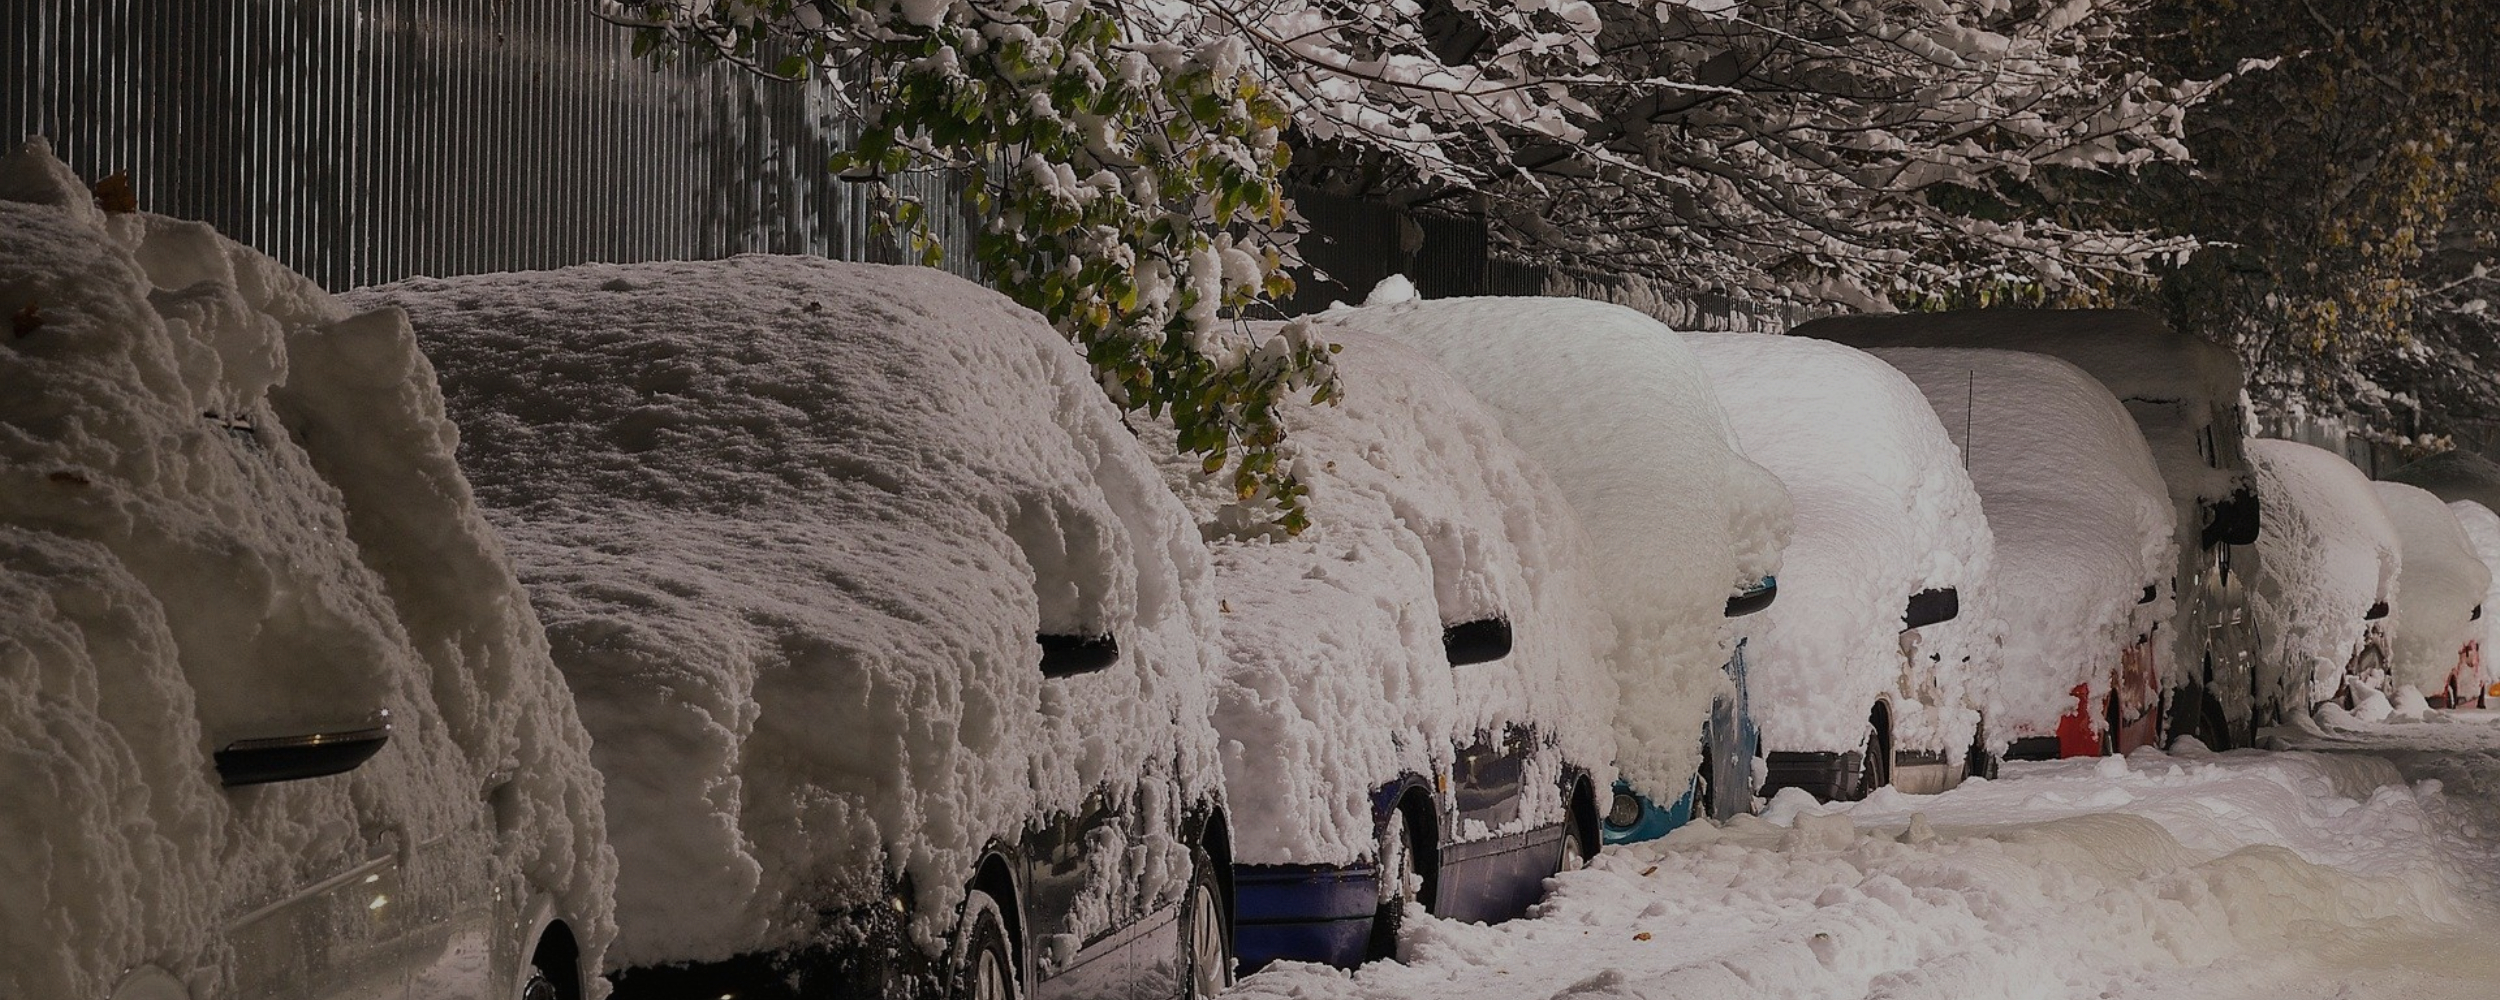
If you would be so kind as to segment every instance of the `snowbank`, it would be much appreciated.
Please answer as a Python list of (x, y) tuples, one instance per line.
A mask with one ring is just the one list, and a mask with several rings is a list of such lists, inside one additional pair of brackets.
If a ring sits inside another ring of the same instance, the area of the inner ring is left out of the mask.
[(2448, 502), (2471, 501), (2500, 512), (2500, 465), (2480, 455), (2462, 450), (2452, 450), (2417, 460), (2384, 475), (2383, 480), (2422, 487)]
[[(132, 966), (154, 963), (202, 996), (259, 995), (281, 971), (228, 951), (229, 920), (374, 858), (398, 858), (415, 899), (471, 898), (523, 878), (555, 898), (594, 970), (612, 932), (607, 901), (614, 876), (585, 735), (521, 591), (458, 470), (433, 375), (400, 316), (350, 313), (308, 281), (203, 225), (143, 214), (107, 215), (40, 141), (0, 163), (0, 311), (16, 317), (0, 363), (0, 665), (0, 886), (0, 996), (104, 997)], [(378, 756), (343, 776), (222, 790), (209, 755), (233, 740), (364, 728), (377, 708), (391, 711), (396, 731)], [(376, 924), (422, 913), (404, 906)]]
[[(1037, 317), (989, 291), (933, 270), (751, 255), (717, 262), (575, 267), (551, 272), (414, 280), (357, 294), (362, 304), (405, 306), (443, 374), (479, 494), (506, 533), (593, 735), (620, 861), (618, 966), (716, 959), (794, 944), (818, 929), (819, 914), (880, 900), (888, 875), (908, 875), (915, 890), (912, 929), (922, 949), (940, 948), (984, 842), (1018, 839), (1029, 818), (1072, 811), (1107, 786), (1141, 817), (1131, 844), (1097, 836), (1087, 849), (1128, 852), (1082, 891), (1100, 897), (1079, 919), (1104, 923), (1121, 894), (1185, 883), (1189, 856), (1157, 821), (1218, 794), (1204, 643), (1214, 610), (1200, 593), (1206, 558), (1188, 519), (1071, 346)], [(1117, 637), (1119, 662), (1097, 673), (1045, 681), (1035, 632)]]
[(1919, 649), (1906, 665), (1901, 621), (1907, 598), (1923, 590), (1955, 588), (1972, 623), (1981, 620), (1993, 545), (1979, 495), (1961, 466), (1961, 453), (1916, 385), (1891, 366), (1863, 352), (1826, 342), (1765, 334), (1687, 334), (1683, 337), (1703, 363), (1747, 456), (1780, 477), (1795, 505), (1795, 532), (1784, 551), (1780, 599), (1762, 614), (1748, 656), (1752, 708), (1766, 751), (1851, 751), (1863, 741), (1871, 705), (1890, 700), (1898, 749), (1948, 752), (1957, 757), (1970, 745), (1977, 718), (1966, 706), (1967, 660), (1994, 665), (1996, 636), (1987, 628), (1933, 626), (1918, 633)]
[(1699, 735), (1715, 695), (1728, 686), (1722, 668), (1732, 649), (1732, 632), (1722, 613), (1729, 595), (1776, 572), (1790, 529), (1791, 504), (1774, 476), (1741, 457), (1705, 372), (1677, 333), (1625, 307), (1563, 298), (1468, 298), (1417, 302), (1393, 278), (1362, 308), (1332, 310), (1319, 318), (1319, 337), (1341, 328), (1380, 332), (1436, 359), (1495, 415), (1512, 441), (1542, 464), (1563, 492), (1594, 546), (1592, 562), (1618, 637), (1611, 661), (1619, 687), (1617, 765), (1642, 790), (1682, 789), (1699, 764)]
[[(2490, 659), (2500, 652), (2500, 624), (2500, 515), (2477, 501), (2452, 501), (2448, 506), (2466, 535), (2473, 552), (2491, 574), (2492, 582), (2480, 601), (2485, 612), (2478, 622), (2479, 629), (2468, 634), (2479, 643), (2486, 666), (2484, 673), (2488, 676)], [(2470, 692), (2460, 692), (2470, 697)]]
[(2045, 355), (2011, 351), (1913, 348), (1873, 351), (1915, 381), (1956, 443), (1962, 446), (1994, 538), (1992, 594), (2006, 627), (2001, 669), (1975, 672), (1971, 687), (1987, 718), (1990, 742), (2000, 748), (2014, 738), (2053, 733), (2058, 718), (2073, 704), (2072, 688), (2084, 683), (2095, 701), (2107, 693), (2121, 650), (2170, 616), (2172, 589), (2164, 585), (2153, 603), (2138, 604), (2143, 588), (2168, 580), (2175, 555), (2170, 503), (2142, 436), (2109, 390), (2073, 365)]
[[(1347, 329), (1331, 329), (1326, 338), (1344, 348), (1333, 360), (1347, 393), (1338, 405), (1290, 409), (1285, 416), (1314, 521), (1300, 537), (1277, 537), (1235, 517), (1229, 476), (1206, 477), (1197, 462), (1172, 450), (1164, 468), (1208, 534), (1221, 606), (1222, 653), (1217, 715), (1239, 862), (1345, 864), (1371, 856), (1374, 844), (1372, 792), (1403, 774), (1447, 775), (1453, 750), (1515, 723), (1533, 725), (1603, 788), (1612, 781), (1614, 679), (1604, 663), (1614, 635), (1589, 578), (1587, 542), (1553, 482), (1503, 436), (1497, 421), (1439, 367), (1395, 341)], [(1443, 649), (1442, 627), (1497, 616), (1513, 624), (1514, 651), (1499, 661), (1452, 667)], [(1530, 827), (1561, 821), (1561, 797), (1532, 791), (1517, 822)], [(1560, 771), (1547, 765), (1526, 787), (1553, 788)]]
[(2442, 692), (2466, 642), (2479, 637), (2484, 626), (2471, 617), (2491, 584), (2492, 573), (2478, 556), (2455, 514), (2430, 491), (2401, 483), (2380, 482), (2372, 484), (2401, 541), (2400, 570), (2391, 614), (2386, 625), (2392, 640), (2391, 693), (2408, 686), (2424, 693)]
[(2347, 667), (2363, 644), (2371, 624), (2364, 619), (2372, 605), (2394, 599), (2401, 547), (2397, 532), (2369, 481), (2354, 465), (2332, 452), (2291, 441), (2251, 440), (2247, 446), (2266, 513), (2257, 545), (2261, 569), (2251, 590), (2263, 651), (2260, 681), (2278, 683), (2287, 704), (2296, 710), (2337, 696)]

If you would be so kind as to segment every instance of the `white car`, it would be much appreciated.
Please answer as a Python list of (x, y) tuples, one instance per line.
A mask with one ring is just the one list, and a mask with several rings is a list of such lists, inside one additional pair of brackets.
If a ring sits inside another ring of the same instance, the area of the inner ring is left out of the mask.
[(1962, 466), (1962, 453), (1915, 384), (1893, 367), (1861, 351), (1824, 341), (1759, 334), (1685, 334), (1709, 375), (1747, 457), (1778, 475), (1795, 505), (1795, 530), (1783, 554), (1781, 601), (1762, 615), (1747, 655), (1752, 711), (1769, 771), (1763, 794), (1797, 786), (1825, 801), (1853, 800), (1887, 784), (1923, 794), (1957, 785), (1976, 735), (1978, 716), (1968, 705), (1966, 686), (1972, 663), (1994, 664), (1994, 636), (1983, 629), (1940, 628), (1984, 590), (1994, 547), (1979, 495)]
[(1437, 360), (1495, 416), (1510, 439), (1547, 469), (1589, 536), (1595, 573), (1617, 636), (1608, 656), (1621, 697), (1615, 716), (1620, 781), (1607, 815), (1605, 837), (1611, 842), (1657, 837), (1698, 811), (1738, 812), (1752, 809), (1754, 747), (1745, 710), (1740, 630), (1728, 618), (1758, 610), (1772, 599), (1792, 510), (1776, 478), (1743, 457), (1699, 361), (1674, 331), (1626, 307), (1571, 298), (1481, 298), (1419, 301), (1401, 278), (1377, 288), (1365, 306), (1322, 313), (1318, 334), (1337, 326), (1385, 334)]
[(2077, 367), (2046, 355), (1994, 350), (1907, 348), (1871, 352), (1912, 378), (1965, 454), (1966, 469), (1979, 494), (1995, 541), (1990, 600), (2004, 620), (2003, 652), (1993, 669), (1974, 670), (1970, 684), (1983, 717), (1985, 746), (2011, 759), (2041, 759), (2121, 752), (2158, 742), (2160, 695), (2156, 627), (2168, 620), (2170, 596), (2161, 588), (2175, 557), (2169, 498), (2141, 434), (2114, 395)]
[(2391, 655), (2385, 621), (2395, 599), (2401, 547), (2397, 530), (2369, 480), (2352, 463), (2330, 451), (2291, 441), (2253, 440), (2247, 444), (2260, 494), (2267, 499), (2267, 516), (2257, 543), (2262, 569), (2251, 588), (2266, 650), (2259, 681), (2284, 703), (2313, 707), (2344, 695), (2352, 682), (2383, 690)]
[(1223, 666), (1216, 716), (1234, 821), (1239, 954), (1245, 971), (1284, 959), (1350, 966), (1395, 952), (1398, 924), (1410, 902), (1449, 919), (1492, 923), (1519, 915), (1542, 896), (1544, 879), (1596, 854), (1602, 792), (1613, 780), (1615, 682), (1604, 658), (1614, 638), (1590, 577), (1586, 540), (1557, 487), (1455, 380), (1409, 347), (1359, 330), (1330, 326), (1307, 333), (1340, 348), (1331, 358), (1345, 390), (1338, 404), (1288, 410), (1289, 439), (1307, 494), (1310, 527), (1290, 538), (1241, 505), (1228, 475), (1207, 476), (1190, 456), (1166, 464), (1167, 477), (1197, 512), (1216, 570)]
[(2393, 695), (2407, 688), (2452, 705), (2460, 692), (2470, 698), (2482, 684), (2480, 641), (2485, 599), (2493, 574), (2479, 557), (2454, 512), (2434, 494), (2417, 486), (2379, 481), (2373, 485), (2401, 541), (2401, 560), (2388, 630), (2393, 643), (2387, 694)]
[(591, 992), (610, 935), (613, 867), (585, 732), (497, 541), (471, 504), (431, 372), (398, 314), (352, 315), (317, 286), (201, 224), (99, 210), (90, 192), (38, 143), (0, 163), (0, 302), (19, 318), (0, 363), (0, 691), (0, 996), (73, 1000), (221, 1000), (225, 998), (511, 997), (575, 1000)]
[(748, 255), (724, 261), (644, 264), (404, 282), (360, 293), (361, 301), (406, 307), (441, 371), (481, 500), (505, 533), (594, 739), (619, 859), (615, 997), (1207, 996), (1230, 981), (1230, 851), (1207, 679), (1214, 611), (1198, 532), (1073, 346), (1036, 316), (991, 291), (931, 269)]

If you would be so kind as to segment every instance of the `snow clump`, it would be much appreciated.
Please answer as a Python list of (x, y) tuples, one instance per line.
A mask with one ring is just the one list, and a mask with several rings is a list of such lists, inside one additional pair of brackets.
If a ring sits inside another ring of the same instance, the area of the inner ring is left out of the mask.
[[(441, 369), (481, 498), (506, 534), (595, 740), (619, 857), (617, 966), (709, 961), (805, 943), (828, 915), (881, 902), (890, 876), (911, 880), (915, 945), (939, 953), (984, 844), (1019, 839), (1034, 817), (1074, 813), (1106, 787), (1139, 817), (1130, 837), (1089, 837), (1092, 871), (1075, 934), (1104, 930), (1122, 899), (1162, 906), (1188, 882), (1189, 850), (1165, 831), (1176, 812), (1208, 806), (1220, 792), (1203, 645), (1212, 625), (1204, 550), (1189, 519), (1072, 346), (1035, 315), (995, 293), (935, 270), (746, 255), (716, 262), (581, 266), (548, 272), (414, 280), (358, 293), (360, 303), (406, 307)], [(1116, 637), (1119, 661), (1098, 673), (1044, 680), (1036, 633)]]
[[(16, 317), (0, 360), (0, 608), (0, 886), (0, 997), (104, 997), (133, 966), (153, 965), (205, 996), (275, 995), (289, 971), (252, 962), (236, 918), (282, 896), (381, 859), (484, 868), (454, 892), (527, 884), (571, 924), (586, 972), (598, 969), (612, 930), (607, 903), (614, 875), (585, 734), (501, 547), (472, 503), (431, 369), (396, 312), (354, 314), (307, 280), (204, 225), (141, 213), (107, 214), (39, 139), (0, 163), (0, 312)], [(218, 785), (210, 755), (235, 740), (364, 729), (388, 709), (395, 732), (376, 757), (345, 775), (227, 789)], [(374, 918), (383, 925), (424, 911), (404, 905)], [(438, 883), (413, 869), (411, 889)], [(295, 928), (274, 916), (254, 928)]]
[(1733, 652), (1734, 631), (1722, 615), (1729, 596), (1777, 573), (1790, 530), (1791, 504), (1775, 476), (1744, 458), (1700, 363), (1676, 332), (1626, 307), (1569, 298), (1467, 298), (1421, 301), (1392, 296), (1396, 304), (1330, 311), (1317, 318), (1321, 336), (1342, 328), (1380, 332), (1436, 359), (1498, 419), (1510, 439), (1547, 469), (1588, 533), (1606, 608), (1617, 628), (1611, 664), (1619, 686), (1616, 762), (1627, 780), (1650, 792), (1684, 788), (1700, 762), (1700, 733), (1714, 700), (1729, 684), (1722, 667)]

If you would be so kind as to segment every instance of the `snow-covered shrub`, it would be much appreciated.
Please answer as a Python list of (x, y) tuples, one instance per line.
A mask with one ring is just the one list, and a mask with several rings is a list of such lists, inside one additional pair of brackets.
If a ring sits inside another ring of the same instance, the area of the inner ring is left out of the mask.
[(2367, 478), (2347, 460), (2329, 451), (2291, 441), (2253, 440), (2247, 444), (2265, 514), (2258, 542), (2261, 570), (2253, 582), (2251, 597), (2264, 649), (2260, 681), (2279, 687), (2288, 705), (2300, 709), (2337, 696), (2347, 668), (2362, 647), (2372, 626), (2365, 618), (2374, 605), (2395, 598), (2401, 548), (2396, 529)]
[[(1342, 328), (1327, 330), (1348, 395), (1342, 406), (1294, 411), (1287, 422), (1314, 518), (1310, 530), (1287, 538), (1242, 515), (1237, 493), (1186, 456), (1166, 462), (1166, 473), (1198, 515), (1215, 563), (1224, 674), (1216, 695), (1238, 860), (1253, 863), (1346, 864), (1371, 856), (1374, 840), (1372, 792), (1404, 774), (1447, 777), (1453, 750), (1514, 724), (1533, 725), (1561, 754), (1539, 753), (1539, 765), (1577, 764), (1602, 788), (1612, 781), (1614, 680), (1603, 659), (1613, 642), (1612, 624), (1597, 604), (1583, 532), (1552, 480), (1504, 436), (1499, 423), (1450, 376), (1411, 349), (1377, 335)], [(1506, 618), (1515, 634), (1512, 653), (1498, 661), (1452, 667), (1443, 648), (1443, 627), (1488, 618)], [(1542, 793), (1560, 773), (1550, 766), (1530, 780), (1519, 823), (1539, 827), (1561, 821), (1561, 797)]]
[[(1996, 638), (1985, 602), (1993, 544), (1979, 494), (1962, 468), (1961, 453), (1916, 385), (1894, 368), (1858, 350), (1822, 341), (1766, 334), (1684, 334), (1704, 365), (1747, 456), (1780, 477), (1795, 505), (1795, 531), (1784, 552), (1778, 601), (1763, 613), (1748, 655), (1752, 708), (1766, 751), (1852, 751), (1864, 738), (1870, 706), (1888, 700), (1898, 749), (1948, 753), (1955, 760), (1970, 746), (1977, 719), (1967, 706), (1965, 683), (1971, 664), (1994, 667)], [(1901, 628), (1906, 600), (1918, 591), (1957, 588), (1964, 618), (1918, 630), (1918, 648), (1907, 664)]]
[(2401, 541), (2400, 569), (2387, 627), (2392, 640), (2391, 693), (2410, 686), (2424, 693), (2442, 692), (2465, 644), (2481, 636), (2482, 625), (2471, 617), (2491, 583), (2492, 572), (2479, 557), (2456, 515), (2437, 496), (2421, 488), (2400, 483), (2376, 482), (2374, 488)]
[(1898, 348), (1872, 352), (1914, 380), (1963, 453), (1995, 540), (1993, 570), (1988, 582), (2006, 630), (2000, 667), (1975, 671), (1970, 684), (1995, 749), (2016, 738), (2050, 734), (2074, 703), (2073, 688), (2085, 684), (2092, 704), (2106, 696), (2122, 651), (2169, 617), (2173, 595), (2163, 586), (2152, 603), (2138, 603), (2145, 588), (2168, 579), (2175, 555), (2170, 504), (2141, 432), (2109, 390), (2073, 365), (2046, 355), (1997, 350)]
[(1391, 279), (1361, 308), (1333, 310), (1319, 318), (1317, 336), (1342, 328), (1383, 333), (1436, 359), (1492, 413), (1512, 441), (1547, 469), (1591, 539), (1593, 568), (1618, 640), (1610, 658), (1619, 689), (1616, 762), (1638, 789), (1677, 795), (1698, 767), (1701, 731), (1715, 696), (1728, 686), (1722, 668), (1732, 650), (1732, 630), (1723, 616), (1728, 596), (1777, 572), (1790, 528), (1791, 504), (1775, 477), (1742, 456), (1701, 365), (1675, 332), (1626, 307), (1569, 298), (1471, 298), (1419, 301), (1402, 279)]
[[(471, 501), (431, 369), (396, 313), (353, 314), (304, 278), (200, 224), (136, 213), (107, 214), (39, 141), (0, 163), (0, 310), (13, 318), (0, 350), (0, 887), (0, 996), (103, 997), (132, 966), (155, 965), (203, 996), (283, 995), (289, 971), (270, 962), (313, 943), (288, 941), (256, 953), (241, 938), (295, 925), (273, 915), (247, 929), (230, 923), (265, 904), (376, 860), (397, 863), (399, 909), (377, 911), (379, 933), (428, 934), (411, 924), (503, 900), (497, 923), (517, 922), (533, 897), (552, 897), (594, 971), (613, 931), (607, 904), (614, 876), (586, 734), (500, 545)], [(377, 708), (392, 712), (393, 737), (371, 761), (343, 776), (221, 789), (210, 755), (232, 741), (364, 728)], [(512, 925), (495, 931), (496, 969), (529, 946)]]
[[(984, 844), (1017, 839), (1034, 818), (1078, 812), (1089, 795), (1107, 788), (1138, 816), (1131, 843), (1096, 836), (1087, 849), (1126, 852), (1084, 889), (1104, 902), (1078, 914), (1103, 930), (1120, 892), (1178, 895), (1191, 859), (1164, 821), (1219, 794), (1206, 669), (1213, 605), (1201, 595), (1206, 557), (1193, 526), (1076, 351), (1037, 316), (995, 293), (934, 270), (749, 255), (725, 261), (608, 266), (406, 282), (358, 293), (360, 303), (406, 307), (440, 367), (481, 499), (505, 532), (594, 738), (620, 863), (616, 965), (716, 960), (810, 941), (825, 913), (877, 903), (892, 877), (910, 879), (914, 942), (933, 955), (942, 946)], [(1036, 633), (1116, 637), (1119, 661), (1098, 673), (1044, 680)]]

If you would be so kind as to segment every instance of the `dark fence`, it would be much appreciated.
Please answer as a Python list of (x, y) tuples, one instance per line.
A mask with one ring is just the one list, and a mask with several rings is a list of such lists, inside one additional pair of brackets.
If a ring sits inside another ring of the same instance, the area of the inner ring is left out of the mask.
[[(854, 260), (892, 260), (892, 244), (871, 231), (868, 192), (830, 177), (824, 162), (850, 136), (819, 87), (762, 80), (728, 66), (655, 70), (630, 56), (630, 33), (592, 17), (587, 0), (9, 0), (0, 16), (0, 55), (9, 89), (0, 94), (0, 139), (42, 134), (82, 177), (127, 171), (143, 210), (206, 221), (335, 290), (404, 277), (552, 267), (581, 262), (718, 257), (748, 251), (816, 254)], [(896, 182), (905, 191), (950, 206), (956, 191), (946, 176), (918, 176)], [(962, 236), (959, 212), (935, 212), (956, 238)], [(948, 269), (970, 273), (957, 254)]]

